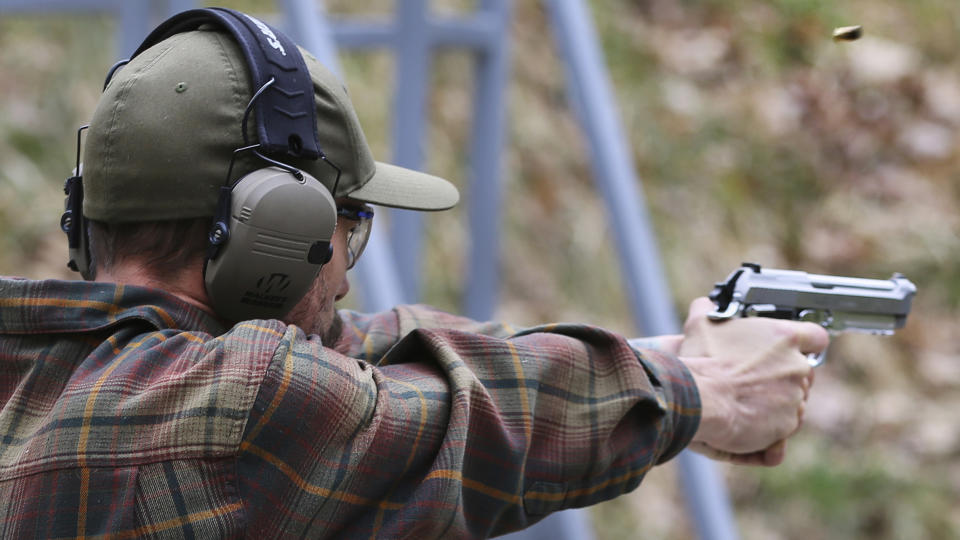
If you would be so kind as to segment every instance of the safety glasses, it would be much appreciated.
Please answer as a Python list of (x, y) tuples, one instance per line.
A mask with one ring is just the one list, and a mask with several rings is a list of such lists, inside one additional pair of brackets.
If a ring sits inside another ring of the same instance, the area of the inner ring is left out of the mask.
[(374, 211), (370, 206), (364, 205), (359, 205), (355, 206), (342, 206), (337, 209), (337, 215), (355, 223), (347, 232), (347, 269), (351, 269), (364, 250), (370, 235), (372, 227), (372, 219), (374, 215)]

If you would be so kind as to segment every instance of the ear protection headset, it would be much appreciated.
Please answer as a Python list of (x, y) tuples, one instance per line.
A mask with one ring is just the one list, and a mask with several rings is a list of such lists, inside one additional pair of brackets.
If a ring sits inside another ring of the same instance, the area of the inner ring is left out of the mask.
[[(231, 34), (242, 51), (255, 92), (247, 107), (241, 127), (246, 144), (234, 151), (209, 235), (209, 245), (204, 272), (205, 287), (217, 314), (230, 321), (282, 317), (308, 292), (321, 266), (330, 260), (337, 212), (333, 197), (324, 185), (308, 174), (273, 158), (288, 156), (324, 160), (336, 174), (335, 191), (341, 170), (323, 154), (318, 141), (313, 86), (308, 69), (295, 44), (278, 30), (246, 14), (223, 8), (207, 8), (185, 11), (165, 21), (150, 34), (131, 58), (176, 33), (194, 30), (203, 25), (213, 25)], [(65, 184), (66, 200), (61, 226), (68, 238), (70, 259), (68, 266), (88, 280), (93, 279), (85, 222), (82, 215), (83, 186), (80, 159), (80, 134), (85, 126), (78, 131), (77, 168)], [(230, 177), (237, 154), (249, 151), (270, 165), (232, 182)], [(255, 110), (258, 144), (247, 144), (247, 118)], [(114, 72), (129, 60), (117, 64), (109, 71), (105, 88)]]

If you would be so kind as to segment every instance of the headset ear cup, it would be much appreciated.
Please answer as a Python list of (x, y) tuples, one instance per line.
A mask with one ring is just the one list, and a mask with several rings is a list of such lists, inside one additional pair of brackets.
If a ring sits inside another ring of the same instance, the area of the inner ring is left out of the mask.
[(282, 169), (271, 167), (255, 171), (238, 181), (232, 191), (229, 219), (229, 237), (205, 266), (205, 285), (215, 311), (223, 318), (232, 321), (260, 318), (282, 318), (309, 291), (322, 265), (329, 261), (337, 215), (335, 202), (329, 192), (319, 181), (305, 174), (302, 182)]

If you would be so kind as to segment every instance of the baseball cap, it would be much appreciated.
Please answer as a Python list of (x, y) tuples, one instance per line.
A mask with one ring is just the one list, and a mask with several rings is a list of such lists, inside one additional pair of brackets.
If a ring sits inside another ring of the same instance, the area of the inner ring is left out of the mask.
[[(105, 90), (91, 120), (83, 157), (85, 217), (112, 223), (192, 218), (215, 215), (219, 188), (228, 183), (227, 173), (235, 150), (245, 145), (241, 125), (252, 92), (243, 55), (230, 35), (206, 26), (198, 30), (176, 34), (139, 54), (116, 73)], [(312, 55), (301, 49), (313, 83), (320, 147), (329, 160), (342, 170), (334, 195), (389, 207), (417, 210), (443, 210), (453, 207), (460, 199), (456, 187), (442, 178), (374, 160), (344, 85)], [(335, 170), (323, 161), (283, 156), (276, 159), (308, 172), (333, 192), (336, 180)], [(248, 152), (238, 154), (229, 182), (268, 165)], [(249, 141), (257, 141), (252, 117), (247, 128)]]

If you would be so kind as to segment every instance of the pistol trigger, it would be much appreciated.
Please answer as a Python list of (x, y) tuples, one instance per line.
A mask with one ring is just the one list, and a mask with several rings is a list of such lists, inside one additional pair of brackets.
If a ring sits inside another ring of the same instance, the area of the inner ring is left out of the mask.
[(823, 311), (812, 309), (805, 309), (797, 315), (798, 320), (808, 322), (813, 322), (819, 324), (829, 330), (833, 324), (834, 319), (830, 311)]
[(826, 358), (827, 350), (825, 349), (819, 353), (809, 353), (807, 356), (808, 361), (810, 366), (815, 368), (823, 364)]
[(730, 319), (736, 316), (740, 311), (742, 304), (736, 301), (730, 301), (724, 311), (719, 311), (719, 308), (707, 314), (708, 319), (715, 321), (722, 321)]

